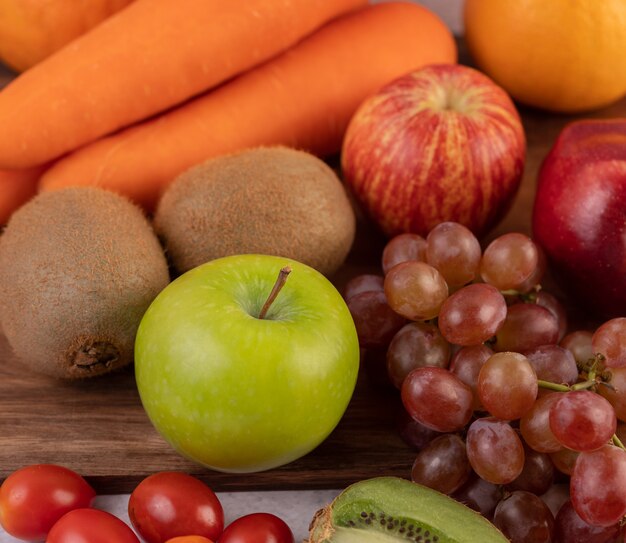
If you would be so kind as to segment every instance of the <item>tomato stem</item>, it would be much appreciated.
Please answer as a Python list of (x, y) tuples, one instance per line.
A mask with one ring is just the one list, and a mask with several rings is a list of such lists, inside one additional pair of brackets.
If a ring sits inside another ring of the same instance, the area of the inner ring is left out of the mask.
[(278, 295), (285, 284), (288, 276), (292, 271), (289, 266), (284, 266), (280, 271), (277, 279), (270, 293), (259, 314), (258, 319), (264, 319), (270, 307), (275, 300)]

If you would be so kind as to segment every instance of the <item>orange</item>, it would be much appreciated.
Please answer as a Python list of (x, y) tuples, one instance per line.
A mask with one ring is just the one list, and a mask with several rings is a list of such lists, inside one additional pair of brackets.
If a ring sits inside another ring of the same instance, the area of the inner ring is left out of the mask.
[(617, 100), (626, 93), (626, 0), (467, 0), (465, 6), (466, 41), (477, 66), (503, 87), (516, 99), (526, 104), (558, 112), (577, 112), (599, 108)]
[(23, 71), (42, 60), (75, 38), (86, 32), (117, 11), (129, 4), (131, 0), (0, 0), (0, 60), (17, 71)]

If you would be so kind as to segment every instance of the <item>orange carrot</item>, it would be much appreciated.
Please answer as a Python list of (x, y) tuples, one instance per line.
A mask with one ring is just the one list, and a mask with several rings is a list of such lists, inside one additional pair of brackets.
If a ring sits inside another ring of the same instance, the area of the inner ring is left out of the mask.
[(36, 168), (25, 170), (0, 170), (0, 225), (5, 225), (14, 211), (15, 211), (36, 194), (39, 180), (46, 167), (36, 167)]
[(392, 2), (371, 6), (331, 23), (287, 52), (221, 87), (160, 117), (94, 143), (59, 161), (42, 179), (41, 189), (50, 190), (72, 185), (98, 185), (126, 195), (149, 210), (153, 209), (162, 190), (182, 171), (213, 156), (257, 145), (282, 144), (305, 149), (322, 156), (338, 151), (350, 117), (364, 98), (395, 77), (429, 63), (453, 63), (456, 58), (456, 47), (451, 34), (440, 20), (425, 8), (410, 3)]
[(367, 0), (138, 0), (19, 77), (0, 93), (0, 167), (14, 169), (31, 167), (46, 162), (110, 132), (153, 115), (208, 89), (276, 55), (336, 16), (366, 4)]

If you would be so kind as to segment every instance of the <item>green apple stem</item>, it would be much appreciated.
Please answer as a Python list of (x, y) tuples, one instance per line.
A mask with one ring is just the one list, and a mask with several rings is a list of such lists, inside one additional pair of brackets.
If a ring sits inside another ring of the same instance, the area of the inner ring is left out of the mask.
[(280, 271), (277, 279), (270, 293), (259, 314), (258, 318), (263, 319), (266, 315), (270, 307), (275, 300), (278, 295), (285, 284), (288, 276), (292, 271), (289, 266), (284, 266)]

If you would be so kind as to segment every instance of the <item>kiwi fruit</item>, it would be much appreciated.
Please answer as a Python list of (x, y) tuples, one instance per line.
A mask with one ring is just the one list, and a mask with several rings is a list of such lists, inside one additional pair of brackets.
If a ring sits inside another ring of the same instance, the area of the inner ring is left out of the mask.
[(155, 216), (155, 227), (165, 246), (174, 268), (181, 273), (213, 259), (236, 254), (265, 254), (290, 258), (306, 264), (326, 275), (334, 273), (344, 261), (353, 243), (355, 232), (355, 215), (343, 185), (330, 167), (312, 154), (284, 147), (262, 147), (212, 159), (181, 174), (164, 193)]
[(347, 488), (327, 507), (317, 513), (311, 524), (308, 543), (365, 543), (402, 542), (425, 543), (464, 543), (469, 542), (492, 543), (505, 543), (509, 540), (492, 524), (478, 513), (447, 496), (431, 489), (403, 479), (392, 477), (382, 477), (361, 481)]
[(17, 358), (38, 372), (60, 378), (73, 379), (100, 375), (132, 362), (135, 334), (142, 316), (153, 299), (169, 282), (167, 263), (162, 249), (148, 221), (138, 207), (122, 197), (98, 188), (78, 187), (40, 194), (13, 215), (0, 239), (0, 316), (3, 331)]

